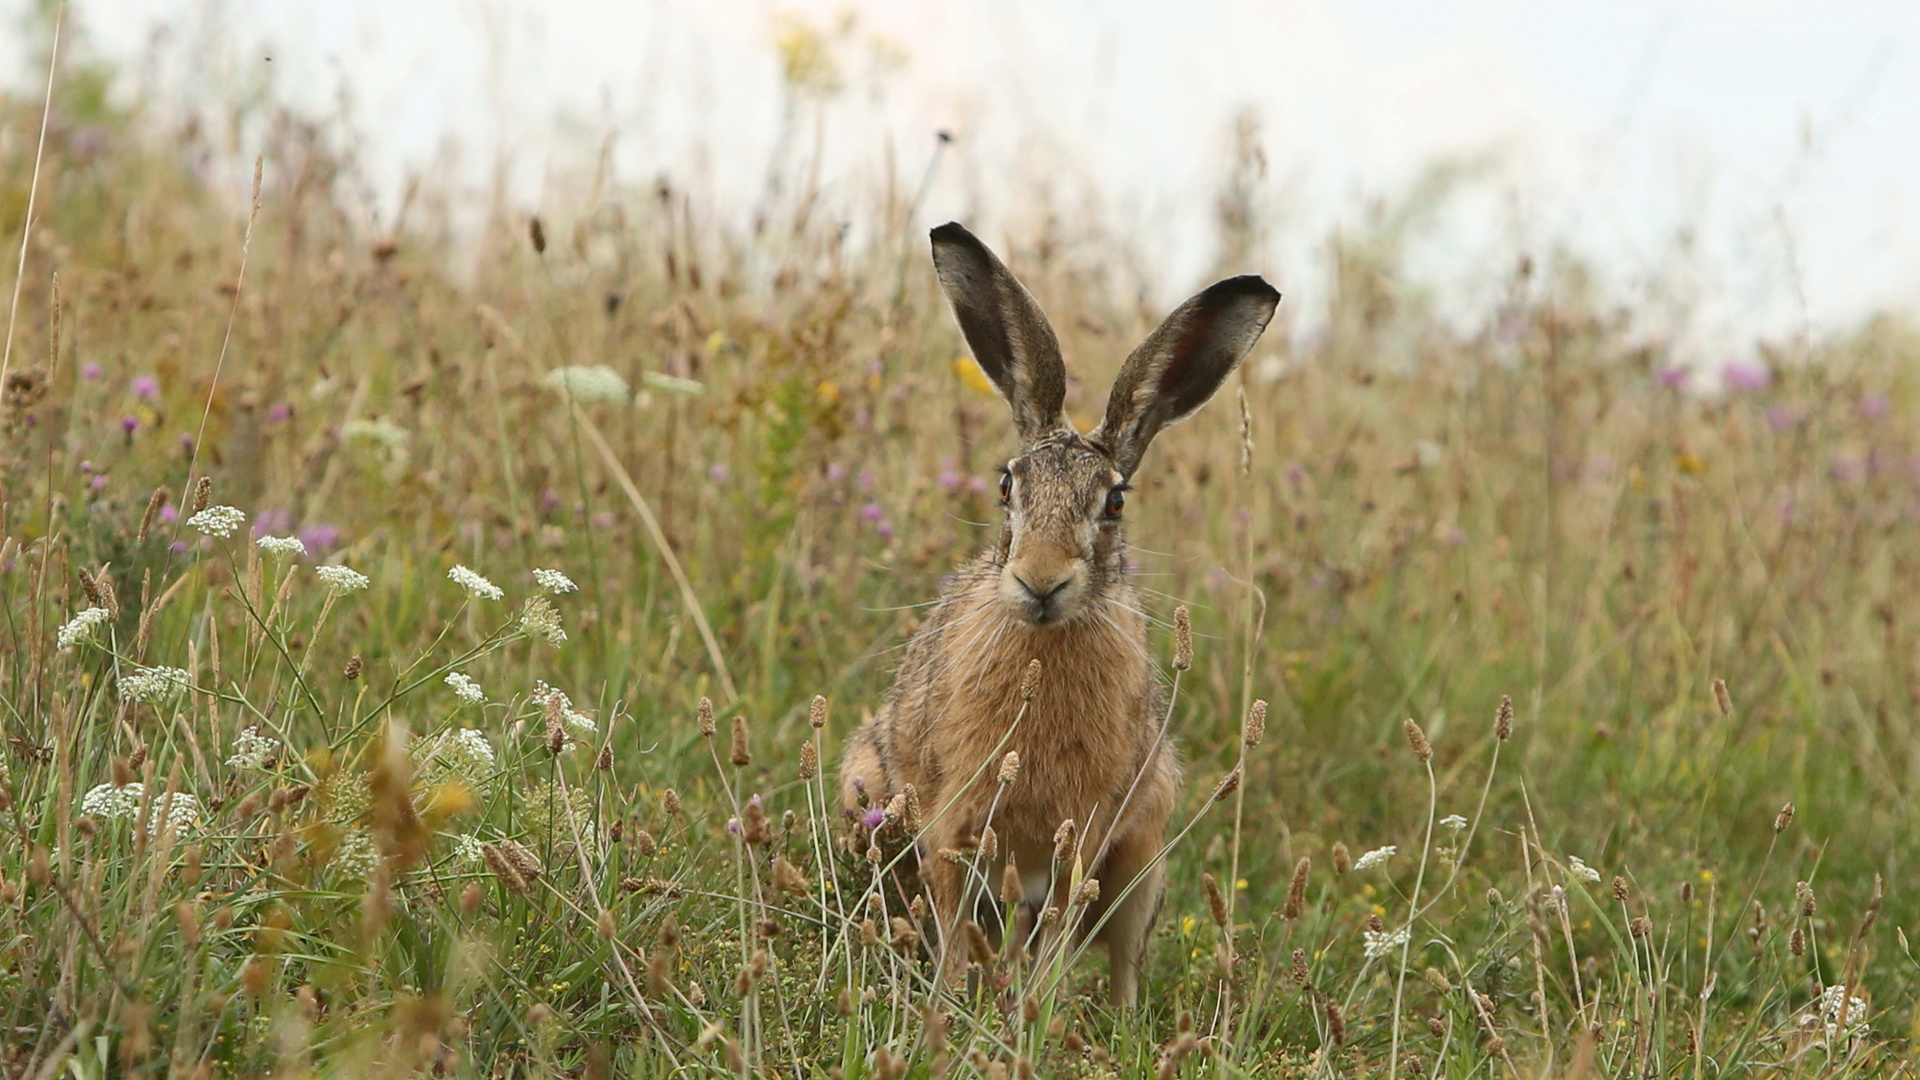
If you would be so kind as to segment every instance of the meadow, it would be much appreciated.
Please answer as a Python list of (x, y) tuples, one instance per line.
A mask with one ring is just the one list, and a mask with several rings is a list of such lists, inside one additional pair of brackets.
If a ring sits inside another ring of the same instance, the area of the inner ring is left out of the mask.
[[(55, 83), (42, 154), (40, 93), (0, 99), (0, 237), (24, 242), (0, 408), (0, 1075), (599, 1077), (1895, 1076), (1913, 1071), (1920, 755), (1920, 331), (1891, 315), (1824, 339), (1727, 343), (1724, 363), (1686, 358), (1565, 251), (1518, 259), (1484, 313), (1441, 312), (1404, 263), (1424, 195), (1386, 203), (1328, 239), (1326, 333), (1294, 336), (1290, 307), (1222, 395), (1148, 455), (1129, 514), (1187, 773), (1140, 1013), (1106, 1008), (1103, 960), (977, 948), (971, 985), (935, 990), (923, 907), (885, 885), (908, 822), (854, 831), (832, 803), (841, 739), (883, 699), (897, 653), (946, 573), (997, 533), (993, 470), (1013, 449), (1005, 407), (971, 363), (931, 273), (910, 180), (853, 207), (799, 184), (735, 227), (674, 178), (623, 179), (588, 160), (535, 211), (497, 201), (468, 246), (455, 192), (417, 183), (396, 220), (370, 227), (350, 146), (335, 129), (255, 103), (184, 126), (108, 103), (106, 71), (73, 62)], [(984, 230), (1055, 319), (1073, 376), (1068, 407), (1087, 426), (1121, 357), (1161, 318), (1153, 272), (1095, 215), (1027, 179), (1028, 211)], [(1285, 271), (1254, 265), (1248, 159), (1222, 162), (1221, 273)], [(1175, 608), (1191, 616), (1193, 665), (1173, 671)], [(209, 178), (246, 172), (261, 146), (250, 201)]]

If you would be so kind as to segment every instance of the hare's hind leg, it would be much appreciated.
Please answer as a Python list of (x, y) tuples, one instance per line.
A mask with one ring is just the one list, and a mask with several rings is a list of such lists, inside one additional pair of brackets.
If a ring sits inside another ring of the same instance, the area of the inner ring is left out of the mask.
[[(1130, 1009), (1136, 1004), (1148, 936), (1165, 895), (1165, 860), (1156, 861), (1161, 830), (1137, 828), (1115, 840), (1100, 873), (1103, 901), (1089, 917), (1104, 921), (1094, 939), (1105, 946), (1110, 962), (1111, 1001), (1117, 1008)], [(1115, 898), (1110, 907), (1105, 897)]]

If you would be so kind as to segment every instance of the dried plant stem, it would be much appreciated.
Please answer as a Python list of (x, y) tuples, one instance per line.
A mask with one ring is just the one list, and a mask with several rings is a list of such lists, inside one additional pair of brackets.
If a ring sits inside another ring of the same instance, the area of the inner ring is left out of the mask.
[(1420, 900), (1427, 864), (1430, 857), (1437, 804), (1437, 783), (1429, 756), (1422, 764), (1426, 772), (1429, 797), (1424, 839), (1414, 887), (1409, 904), (1410, 916), (1406, 924), (1406, 940), (1401, 943), (1394, 997), (1388, 1077), (1397, 1077), (1402, 1023), (1402, 1009), (1407, 966), (1416, 917), (1420, 910)]
[(49, 123), (64, 17), (65, 0), (61, 0), (55, 10), (55, 23), (51, 43), (43, 108), (22, 228), (22, 235), (16, 271), (16, 278), (12, 291), (4, 350), (0, 352), (0, 386), (4, 386), (10, 369), (11, 351), (37, 201), (37, 191)]
[(730, 701), (738, 700), (739, 695), (698, 597), (662, 529), (652, 509), (607, 441), (577, 403), (570, 402), (574, 414), (605, 465), (623, 489), (678, 586), (684, 605), (702, 638), (722, 690)]

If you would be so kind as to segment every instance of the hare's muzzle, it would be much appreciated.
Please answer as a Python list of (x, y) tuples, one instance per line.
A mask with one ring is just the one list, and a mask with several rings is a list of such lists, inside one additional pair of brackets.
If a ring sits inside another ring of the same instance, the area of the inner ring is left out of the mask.
[(1020, 618), (1037, 626), (1044, 626), (1061, 622), (1071, 615), (1077, 602), (1084, 593), (1087, 579), (1086, 560), (1076, 557), (1060, 561), (1048, 560), (1045, 564), (1035, 565), (1039, 560), (1017, 562), (1009, 565), (1002, 574), (1001, 596)]

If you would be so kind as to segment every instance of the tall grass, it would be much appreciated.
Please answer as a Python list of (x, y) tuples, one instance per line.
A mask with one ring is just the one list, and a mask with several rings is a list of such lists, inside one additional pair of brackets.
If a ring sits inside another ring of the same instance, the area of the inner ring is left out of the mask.
[[(735, 233), (685, 188), (596, 175), (535, 217), (497, 209), (470, 259), (454, 244), (453, 195), (421, 182), (392, 230), (370, 233), (352, 210), (354, 165), (316, 124), (267, 113), (256, 209), (213, 190), (202, 169), (232, 156), (203, 126), (169, 130), (107, 107), (84, 71), (56, 81), (0, 441), (0, 725), (0, 1075), (777, 1075), (781, 1076), (1884, 1075), (1910, 1068), (1917, 754), (1920, 335), (1896, 318), (1735, 366), (1723, 391), (1695, 392), (1676, 360), (1564, 255), (1519, 263), (1478, 331), (1437, 315), (1401, 267), (1392, 213), (1331, 237), (1329, 334), (1303, 346), (1275, 333), (1227, 401), (1162, 440), (1142, 471), (1133, 538), (1159, 614), (1189, 605), (1196, 645), (1170, 716), (1190, 776), (1139, 1016), (1106, 1010), (1099, 962), (968, 940), (976, 978), (936, 990), (926, 907), (886, 874), (912, 823), (889, 816), (871, 833), (842, 822), (827, 774), (946, 570), (993, 535), (989, 471), (1011, 448), (1003, 407), (971, 368), (924, 262), (912, 199), (827, 211), (816, 189), (773, 197), (755, 230)], [(1054, 317), (1074, 374), (1069, 410), (1091, 416), (1121, 355), (1157, 321), (1122, 236), (1059, 215), (1001, 233), (1010, 261)], [(0, 104), (0, 236), (22, 235), (40, 100)], [(1243, 145), (1222, 197), (1223, 252), (1253, 245)], [(862, 213), (874, 246), (848, 247), (838, 214)]]

